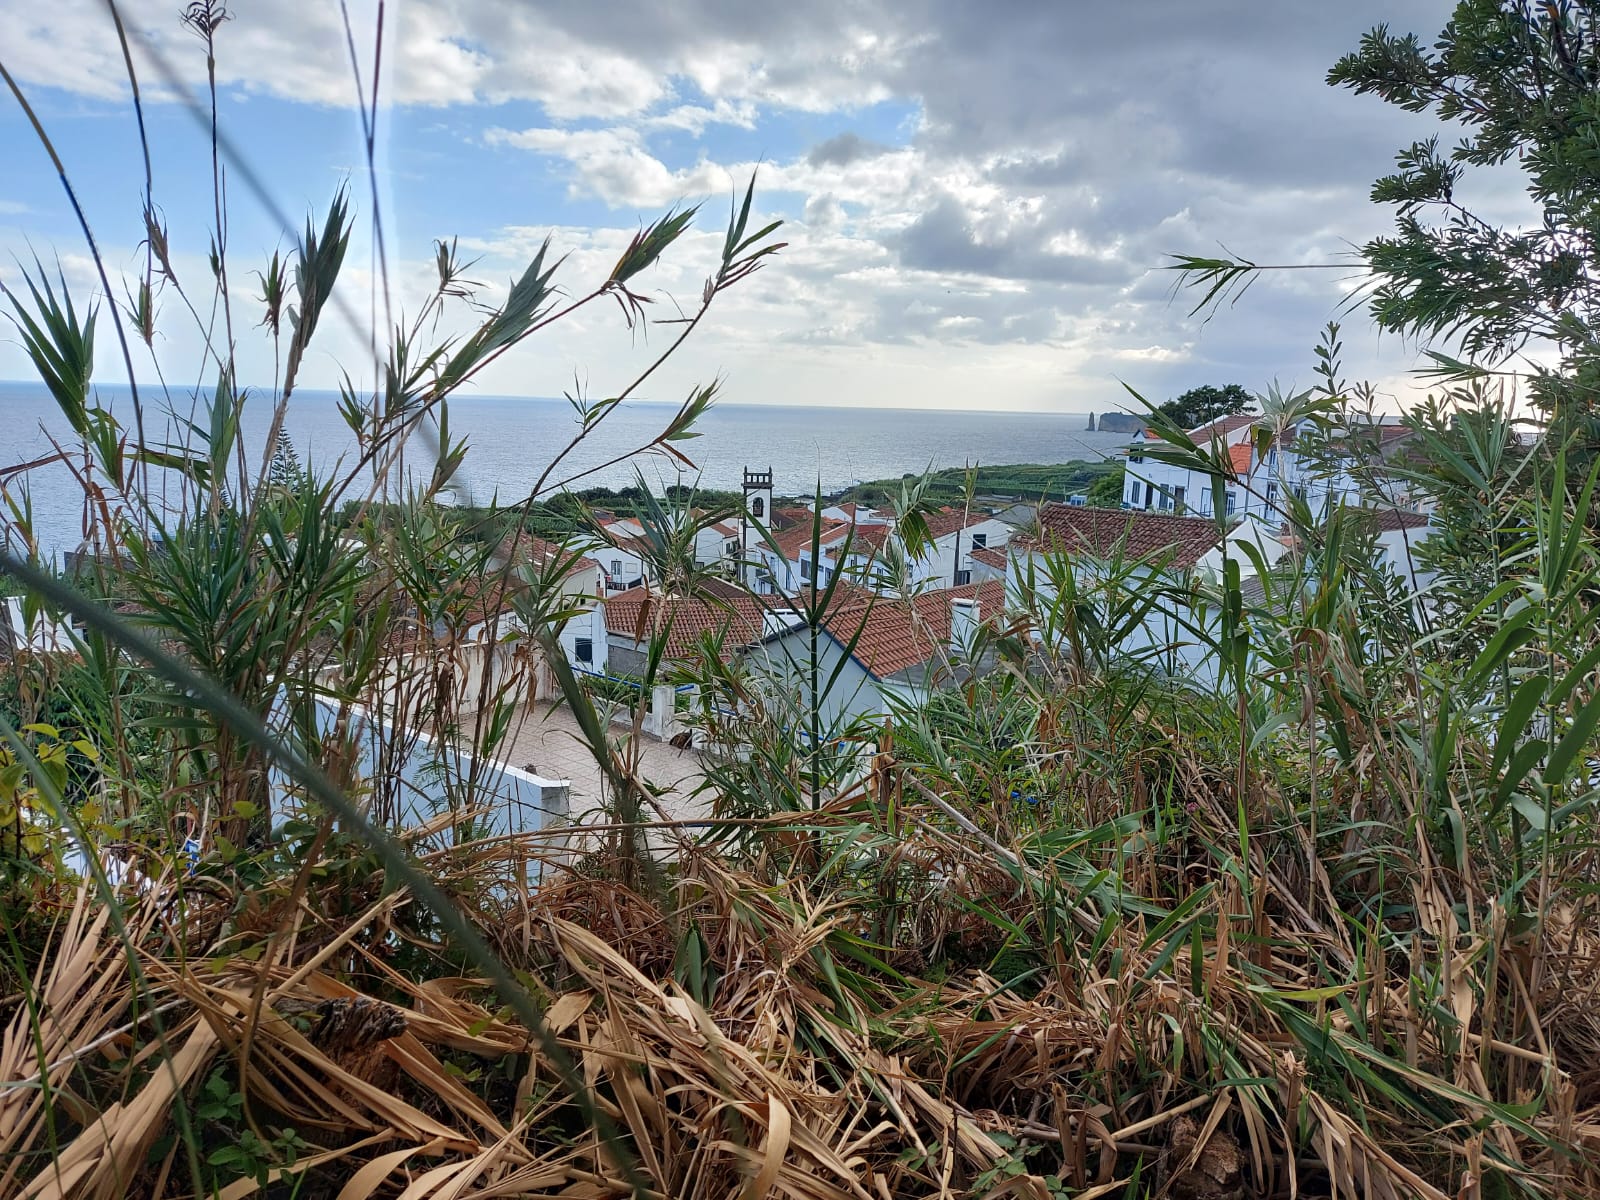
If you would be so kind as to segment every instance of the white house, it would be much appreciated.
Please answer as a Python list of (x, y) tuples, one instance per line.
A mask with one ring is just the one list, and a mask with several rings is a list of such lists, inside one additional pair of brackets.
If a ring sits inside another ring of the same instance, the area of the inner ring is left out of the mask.
[(731, 565), (737, 562), (741, 545), (741, 531), (738, 523), (734, 518), (707, 525), (697, 530), (695, 538), (695, 559), (698, 566), (710, 566), (721, 564)]
[[(903, 586), (908, 592), (964, 586), (984, 576), (981, 570), (975, 576), (973, 552), (1004, 549), (1013, 532), (1012, 526), (985, 513), (944, 510), (927, 517), (931, 541), (915, 559), (908, 559), (905, 543), (890, 521), (866, 510), (868, 522), (851, 521), (841, 508), (822, 512), (819, 535), (816, 521), (798, 521), (774, 535), (775, 548), (762, 544), (756, 551), (764, 574), (779, 591), (789, 594), (813, 585), (824, 588), (841, 572), (852, 581), (881, 592)], [(903, 573), (891, 570), (891, 561), (906, 563)]]
[(53, 655), (75, 653), (76, 645), (70, 625), (41, 610), (28, 614), (25, 600), (20, 597), (10, 597), (0, 601), (0, 658), (24, 652)]
[[(1205, 516), (1215, 515), (1213, 479), (1210, 474), (1146, 458), (1146, 447), (1161, 444), (1152, 431), (1143, 428), (1134, 435), (1126, 452), (1123, 506), (1134, 510)], [(1271, 460), (1258, 463), (1252, 447), (1253, 416), (1241, 415), (1220, 418), (1189, 431), (1187, 436), (1203, 449), (1218, 446), (1227, 450), (1234, 474), (1252, 480), (1263, 469), (1262, 496), (1254, 496), (1248, 490), (1230, 482), (1225, 489), (1224, 504), (1227, 515), (1267, 509), (1266, 494), (1278, 468), (1275, 448), (1270, 454)], [(1270, 499), (1277, 500), (1275, 487)]]
[[(970, 661), (974, 635), (979, 624), (997, 619), (1004, 609), (1005, 589), (1000, 581), (925, 592), (907, 599), (854, 593), (846, 602), (834, 605), (819, 633), (818, 679), (831, 682), (819, 701), (824, 728), (841, 729), (859, 720), (876, 722), (888, 715), (894, 702), (917, 702), (935, 690), (962, 682), (985, 664)], [(786, 691), (803, 696), (803, 704), (810, 705), (810, 634), (802, 625), (770, 632), (748, 651), (745, 660)]]
[(1431, 535), (1433, 527), (1430, 514), (1389, 507), (1363, 507), (1350, 509), (1361, 521), (1363, 529), (1373, 535), (1376, 561), (1403, 581), (1409, 593), (1420, 596), (1435, 577), (1435, 573), (1425, 570), (1417, 560), (1418, 545)]
[[(1226, 450), (1231, 475), (1223, 482), (1223, 504), (1226, 515), (1274, 517), (1291, 494), (1307, 502), (1314, 514), (1324, 515), (1340, 504), (1366, 504), (1414, 507), (1416, 499), (1405, 485), (1384, 470), (1411, 437), (1411, 431), (1399, 423), (1363, 422), (1338, 430), (1323, 440), (1324, 453), (1313, 453), (1303, 430), (1292, 429), (1281, 439), (1275, 437), (1258, 446), (1256, 416), (1239, 415), (1220, 418), (1187, 432), (1189, 439), (1201, 447)], [(1127, 449), (1122, 507), (1136, 510), (1215, 515), (1215, 481), (1211, 475), (1151, 459), (1146, 449), (1161, 443), (1149, 429), (1135, 433)], [(1372, 495), (1374, 480), (1382, 494)]]
[[(1035, 629), (1036, 640), (1062, 639), (1096, 628), (1110, 631), (1100, 650), (1107, 658), (1130, 656), (1170, 675), (1187, 677), (1205, 686), (1215, 681), (1215, 663), (1204, 644), (1184, 623), (1208, 625), (1213, 615), (1189, 607), (1178, 599), (1195, 572), (1208, 570), (1201, 563), (1225, 544), (1223, 533), (1212, 518), (1049, 504), (1038, 509), (1039, 537), (1013, 545), (1009, 558), (1005, 589), (1011, 607), (1052, 613), (1059, 597), (1052, 568), (1069, 570), (1081, 597), (1097, 606), (1099, 621), (1092, 626), (1082, 623), (1078, 612), (1055, 611), (1046, 628)], [(1142, 613), (1135, 611), (1118, 618), (1118, 593), (1148, 589), (1159, 582), (1172, 586), (1168, 597)], [(1241, 561), (1242, 570), (1249, 572), (1248, 560)], [(1120, 562), (1121, 578), (1112, 563)]]
[(601, 520), (599, 540), (582, 543), (600, 566), (605, 594), (612, 594), (652, 582), (652, 574), (644, 544), (644, 527), (634, 518)]
[[(514, 541), (508, 538), (496, 548), (494, 559), (499, 564), (514, 561), (525, 579), (540, 579), (559, 569), (554, 607), (581, 610), (565, 620), (557, 630), (557, 638), (569, 663), (577, 669), (603, 672), (607, 665), (607, 644), (603, 598), (605, 594), (605, 575), (596, 559), (587, 555), (575, 555), (573, 551), (535, 536), (525, 534)], [(505, 611), (501, 618), (512, 623), (498, 631), (503, 637), (509, 630), (523, 631), (513, 612)]]

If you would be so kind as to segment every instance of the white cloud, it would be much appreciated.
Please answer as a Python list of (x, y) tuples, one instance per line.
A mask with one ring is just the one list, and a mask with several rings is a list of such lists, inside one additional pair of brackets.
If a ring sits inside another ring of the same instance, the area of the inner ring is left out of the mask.
[[(810, 143), (760, 165), (758, 194), (801, 214), (782, 258), (728, 298), (686, 362), (702, 378), (724, 367), (749, 371), (762, 395), (802, 400), (805, 387), (886, 400), (890, 366), (919, 381), (918, 397), (972, 395), (976, 372), (1003, 371), (1017, 404), (1046, 403), (1070, 386), (1104, 391), (1123, 370), (1153, 387), (1290, 374), (1342, 296), (1337, 275), (1306, 272), (1267, 282), (1205, 328), (1168, 302), (1164, 254), (1226, 245), (1260, 260), (1296, 262), (1340, 256), (1387, 221), (1364, 200), (1368, 181), (1415, 132), (1407, 117), (1324, 87), (1321, 73), (1386, 7), (1375, 0), (1320, 6), (1161, 2), (1142, 7), (1031, 5), (1001, 11), (956, 0), (821, 0), (781, 7), (686, 0), (670, 5), (406, 0), (388, 5), (383, 93), (391, 102), (459, 108), (487, 146), (519, 150), (553, 163), (568, 192), (631, 214), (706, 195), (723, 196), (758, 165), (716, 154), (718, 132), (741, 130), (740, 146), (760, 142), (765, 122), (781, 116), (785, 141), (805, 129)], [(338, 6), (290, 0), (243, 0), (217, 37), (223, 85), (323, 105), (350, 106), (354, 93)], [(0, 0), (9, 65), (23, 80), (105, 100), (124, 93), (121, 51), (99, 5)], [(548, 391), (580, 361), (631, 361), (632, 343), (610, 323), (582, 314), (557, 363), (495, 377), (505, 390)], [(176, 23), (171, 0), (123, 0), (137, 45), (157, 50), (191, 86), (204, 77), (200, 45)], [(574, 279), (606, 269), (633, 229), (620, 217), (614, 229), (555, 231)], [(695, 234), (650, 281), (692, 300), (715, 252), (715, 238)], [(508, 273), (544, 232), (519, 227), (465, 231), (495, 272)], [(887, 99), (916, 115), (891, 137), (861, 110)], [(377, 0), (355, 0), (351, 12), (366, 71)], [(1405, 18), (1427, 34), (1447, 15), (1444, 0), (1427, 0)], [(1515, 181), (1487, 199), (1515, 212)], [(535, 100), (539, 116), (493, 105)], [(147, 86), (156, 78), (144, 48), (138, 60)], [(1403, 355), (1372, 359), (1389, 376)], [(680, 156), (686, 139), (699, 141), (692, 162)], [(1359, 354), (1354, 317), (1345, 342)]]

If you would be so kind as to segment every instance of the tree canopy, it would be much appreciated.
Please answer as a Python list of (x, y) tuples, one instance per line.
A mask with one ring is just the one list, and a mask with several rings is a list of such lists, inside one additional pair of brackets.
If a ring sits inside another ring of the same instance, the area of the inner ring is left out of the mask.
[[(1589, 0), (1463, 0), (1432, 46), (1378, 26), (1331, 69), (1328, 82), (1449, 123), (1464, 134), (1447, 149), (1436, 134), (1400, 151), (1395, 170), (1372, 185), (1372, 199), (1395, 208), (1395, 230), (1366, 244), (1361, 252), (1375, 279), (1369, 307), (1379, 328), (1427, 342), (1454, 338), (1462, 359), (1437, 356), (1458, 379), (1501, 365), (1532, 342), (1554, 344), (1560, 363), (1532, 368), (1529, 393), (1548, 415), (1594, 441), (1600, 363), (1600, 4)], [(1532, 207), (1527, 221), (1515, 227), (1485, 219), (1463, 199), (1465, 178), (1510, 164), (1519, 170)]]
[(1175, 398), (1160, 405), (1159, 409), (1183, 429), (1191, 429), (1221, 417), (1253, 412), (1255, 407), (1252, 398), (1241, 384), (1232, 383), (1224, 386), (1204, 385), (1192, 388)]

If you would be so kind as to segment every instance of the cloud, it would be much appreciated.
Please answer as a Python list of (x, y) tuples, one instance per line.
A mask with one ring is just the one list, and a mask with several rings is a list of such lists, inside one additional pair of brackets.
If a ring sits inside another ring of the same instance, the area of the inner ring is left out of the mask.
[(627, 129), (567, 130), (556, 128), (533, 128), (520, 131), (489, 129), (484, 136), (489, 145), (507, 145), (564, 161), (570, 166), (571, 194), (596, 194), (611, 205), (624, 207), (657, 206), (695, 190), (704, 191), (709, 180), (693, 172), (682, 174), (672, 172), (647, 151), (639, 134)]
[[(575, 201), (598, 201), (616, 214), (595, 245), (625, 238), (641, 212), (707, 194), (720, 196), (759, 165), (760, 204), (792, 216), (786, 254), (731, 301), (703, 361), (742, 363), (775, 393), (789, 394), (800, 380), (839, 379), (815, 365), (881, 352), (904, 368), (914, 347), (954, 380), (970, 380), (966, 359), (1029, 381), (1038, 402), (1063, 382), (1135, 375), (1152, 388), (1292, 374), (1343, 295), (1338, 277), (1312, 272), (1263, 282), (1236, 308), (1202, 327), (1169, 301), (1168, 254), (1226, 245), (1259, 261), (1331, 261), (1384, 228), (1389, 217), (1366, 202), (1368, 184), (1427, 121), (1325, 86), (1325, 68), (1385, 18), (1431, 36), (1449, 16), (1448, 0), (1419, 0), (1397, 20), (1381, 0), (1312, 6), (1158, 0), (1142, 5), (974, 5), (965, 0), (817, 0), (781, 6), (686, 0), (672, 4), (414, 0), (388, 7), (383, 94), (392, 102), (451, 111), (491, 172), (510, 154), (534, 155)], [(250, 0), (218, 34), (222, 85), (309, 104), (349, 107), (353, 91), (338, 6)], [(6, 61), (23, 79), (103, 101), (126, 95), (120, 48), (99, 7), (0, 0), (12, 41)], [(199, 44), (174, 21), (169, 0), (124, 0), (142, 72), (160, 55), (192, 86), (204, 76)], [(506, 220), (470, 232), (496, 266), (507, 265), (523, 234)], [(355, 0), (351, 15), (366, 62), (377, 0)], [(658, 285), (696, 295), (704, 267), (659, 272)], [(1367, 345), (1374, 369), (1394, 374), (1405, 353)], [(1498, 211), (1516, 211), (1515, 180), (1490, 196)], [(890, 129), (874, 105), (913, 116)]]
[(1110, 253), (1093, 253), (1071, 227), (1060, 224), (1036, 200), (1008, 198), (975, 211), (948, 193), (941, 196), (895, 240), (905, 264), (922, 270), (949, 271), (1011, 279), (1083, 284), (1127, 284), (1137, 271)]
[(865, 159), (876, 157), (889, 151), (890, 147), (883, 144), (865, 139), (850, 131), (845, 131), (817, 144), (806, 156), (806, 162), (812, 166), (838, 165), (843, 166)]

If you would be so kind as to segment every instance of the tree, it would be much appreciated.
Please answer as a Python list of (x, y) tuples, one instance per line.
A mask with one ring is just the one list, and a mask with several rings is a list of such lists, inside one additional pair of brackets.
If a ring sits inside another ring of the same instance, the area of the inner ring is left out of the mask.
[(1193, 429), (1221, 417), (1253, 412), (1254, 405), (1249, 393), (1240, 385), (1236, 383), (1219, 388), (1212, 385), (1204, 385), (1192, 388), (1181, 395), (1160, 405), (1159, 410), (1171, 418), (1180, 427), (1186, 430)]
[[(1592, 1), (1465, 0), (1430, 51), (1414, 35), (1396, 36), (1379, 26), (1331, 69), (1329, 82), (1416, 112), (1429, 112), (1464, 129), (1466, 135), (1446, 152), (1435, 135), (1399, 153), (1396, 171), (1373, 184), (1372, 198), (1397, 207), (1394, 233), (1367, 243), (1362, 254), (1377, 280), (1370, 306), (1380, 328), (1426, 339), (1455, 335), (1468, 368), (1496, 367), (1534, 340), (1556, 345), (1561, 364), (1532, 371), (1531, 396), (1553, 417), (1578, 419), (1593, 439), (1600, 365), (1600, 7)], [(1516, 163), (1540, 219), (1517, 228), (1496, 224), (1469, 210), (1458, 197), (1464, 175)]]
[[(1359, 250), (1370, 273), (1369, 310), (1378, 327), (1422, 343), (1447, 381), (1463, 383), (1497, 372), (1519, 379), (1551, 422), (1556, 439), (1580, 451), (1600, 448), (1600, 2), (1590, 0), (1462, 0), (1432, 46), (1379, 25), (1330, 69), (1327, 82), (1417, 113), (1429, 113), (1463, 136), (1446, 148), (1437, 135), (1416, 142), (1396, 155), (1396, 170), (1373, 183), (1371, 198), (1395, 209), (1394, 229)], [(1196, 311), (1238, 296), (1266, 267), (1241, 258), (1179, 257), (1174, 265), (1202, 295)], [(1464, 182), (1470, 176), (1504, 178), (1508, 168), (1518, 171), (1533, 212), (1518, 226), (1496, 222), (1468, 207)], [(1514, 357), (1529, 345), (1555, 347), (1555, 362), (1524, 368)], [(1349, 270), (1348, 264), (1298, 264), (1299, 268)]]
[(1110, 470), (1096, 478), (1086, 493), (1087, 503), (1092, 507), (1115, 508), (1120, 507), (1125, 479), (1125, 466), (1118, 461)]
[[(1370, 307), (1379, 327), (1428, 341), (1446, 335), (1459, 340), (1460, 360), (1435, 352), (1434, 357), (1455, 380), (1481, 379), (1533, 343), (1555, 347), (1555, 362), (1534, 365), (1524, 376), (1528, 395), (1550, 423), (1551, 444), (1567, 446), (1579, 481), (1600, 446), (1600, 2), (1574, 0), (1466, 0), (1429, 51), (1413, 36), (1396, 37), (1380, 26), (1331, 69), (1328, 81), (1415, 111), (1428, 111), (1467, 130), (1455, 147), (1441, 152), (1437, 136), (1414, 144), (1397, 156), (1397, 170), (1373, 184), (1372, 199), (1397, 206), (1394, 234), (1368, 242), (1362, 253), (1377, 280)], [(1517, 227), (1490, 222), (1458, 199), (1465, 175), (1515, 164), (1539, 218)]]
[(305, 484), (306, 474), (291, 440), (286, 431), (279, 429), (269, 468), (269, 482), (274, 486), (290, 490), (297, 490)]

